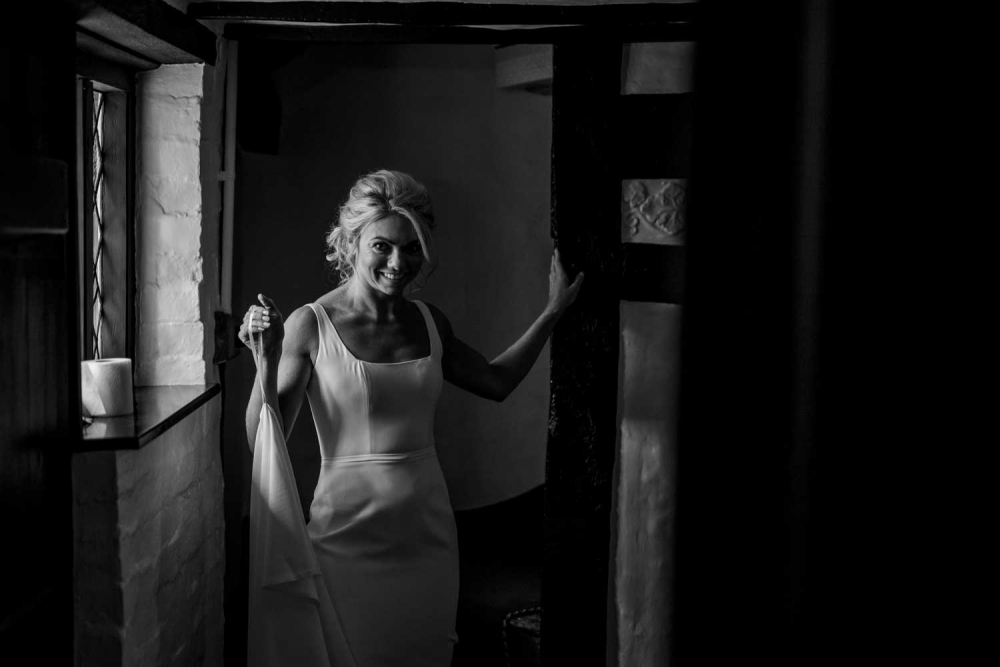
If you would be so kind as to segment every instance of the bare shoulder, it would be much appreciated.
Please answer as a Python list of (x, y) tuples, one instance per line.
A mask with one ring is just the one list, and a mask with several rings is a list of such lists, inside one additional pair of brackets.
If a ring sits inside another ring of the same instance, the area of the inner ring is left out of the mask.
[[(346, 293), (345, 286), (341, 285), (317, 298), (314, 303), (325, 311), (330, 319), (336, 322), (338, 317), (344, 314), (345, 311), (350, 309), (345, 305), (345, 299)], [(308, 310), (308, 306), (303, 307)]]
[(286, 351), (309, 356), (314, 356), (318, 345), (318, 325), (315, 313), (308, 305), (303, 305), (292, 312), (284, 321), (285, 334), (283, 347)]
[(450, 322), (444, 313), (437, 306), (425, 301), (424, 302), (432, 316), (436, 326), (442, 339), (446, 339), (453, 336), (453, 331)]

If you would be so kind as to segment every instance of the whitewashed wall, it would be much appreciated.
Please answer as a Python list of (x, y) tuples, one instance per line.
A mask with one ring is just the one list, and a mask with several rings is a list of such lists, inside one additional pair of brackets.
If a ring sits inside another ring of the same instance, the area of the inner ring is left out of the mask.
[[(222, 400), (217, 396), (141, 449), (78, 454), (73, 459), (76, 665), (222, 665), (224, 553), (223, 480), (220, 453)], [(138, 87), (137, 259), (138, 326), (136, 372), (138, 385), (204, 384), (215, 380), (213, 312), (219, 308), (218, 265), (221, 198), (219, 188), (224, 60), (215, 67), (200, 65), (167, 65), (140, 75)]]

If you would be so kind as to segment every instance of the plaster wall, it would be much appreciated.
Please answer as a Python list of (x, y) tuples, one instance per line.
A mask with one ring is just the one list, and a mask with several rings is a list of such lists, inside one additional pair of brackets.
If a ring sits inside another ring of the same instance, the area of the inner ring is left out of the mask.
[(681, 307), (673, 304), (622, 302), (621, 311), (622, 342), (621, 346), (619, 408), (621, 416), (619, 449), (616, 464), (616, 538), (612, 572), (612, 633), (609, 644), (618, 648), (609, 665), (668, 665), (669, 661), (672, 592), (676, 435), (680, 358)]
[[(240, 316), (259, 291), (271, 296), (285, 314), (335, 287), (325, 266), (323, 237), (354, 180), (361, 174), (383, 167), (410, 172), (429, 187), (439, 224), (434, 237), (441, 264), (426, 288), (412, 295), (441, 307), (458, 335), (490, 359), (507, 349), (543, 309), (547, 298), (547, 274), (552, 245), (549, 233), (551, 98), (495, 88), (492, 46), (363, 46), (313, 46), (281, 68), (275, 76), (283, 111), (278, 155), (241, 153), (238, 177), (236, 250), (241, 266), (234, 280), (234, 308)], [(548, 354), (546, 349), (527, 379), (505, 403), (495, 405), (446, 385), (437, 417), (437, 446), (456, 509), (478, 507), (515, 496), (543, 482), (548, 405)], [(303, 408), (289, 445), (304, 503), (310, 499), (318, 470), (318, 447), (308, 411)], [(246, 354), (237, 391), (248, 397), (254, 370)]]

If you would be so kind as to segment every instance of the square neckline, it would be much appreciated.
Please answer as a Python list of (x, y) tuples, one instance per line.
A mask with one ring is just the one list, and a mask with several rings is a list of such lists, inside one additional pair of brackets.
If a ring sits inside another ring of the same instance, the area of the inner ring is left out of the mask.
[(430, 350), (428, 355), (413, 359), (395, 362), (374, 362), (361, 359), (354, 354), (346, 344), (329, 315), (325, 307), (321, 304), (313, 302), (321, 310), (329, 325), (344, 351), (355, 361), (362, 364), (377, 366), (395, 366), (414, 363), (429, 360), (433, 358), (434, 348), (434, 344), (428, 321), (427, 320), (428, 316), (420, 306), (420, 302), (416, 301), (410, 301), (417, 306), (421, 314), (427, 333), (429, 346)]

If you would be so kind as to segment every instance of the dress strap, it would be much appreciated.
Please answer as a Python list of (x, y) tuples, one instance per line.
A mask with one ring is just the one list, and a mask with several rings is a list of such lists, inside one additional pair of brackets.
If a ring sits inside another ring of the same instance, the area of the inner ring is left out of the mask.
[(415, 300), (412, 302), (416, 304), (424, 318), (430, 340), (432, 357), (440, 359), (442, 355), (442, 343), (436, 325), (427, 305), (421, 301)]
[[(328, 356), (328, 347), (332, 340), (335, 347), (340, 338), (335, 335), (331, 336), (332, 324), (324, 308), (318, 304), (314, 302), (306, 304), (313, 310), (317, 322), (318, 338), (318, 355)], [(332, 333), (336, 334), (335, 328)]]

